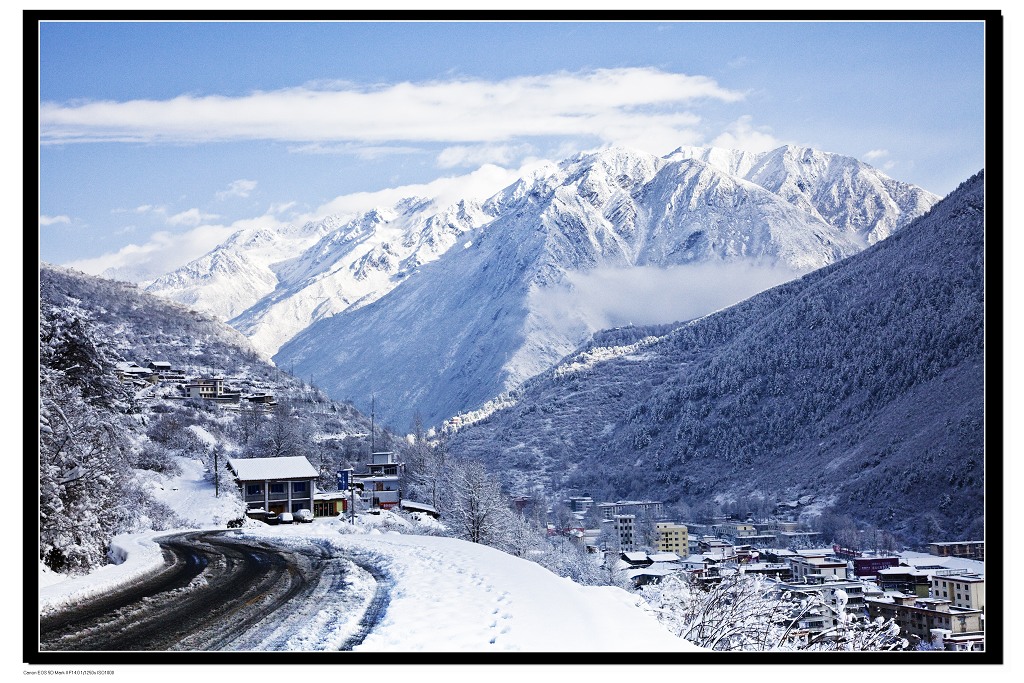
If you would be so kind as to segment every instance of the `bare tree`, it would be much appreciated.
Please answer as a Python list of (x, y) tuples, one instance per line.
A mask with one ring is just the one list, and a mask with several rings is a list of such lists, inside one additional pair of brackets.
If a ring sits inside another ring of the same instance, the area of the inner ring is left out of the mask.
[(465, 461), (445, 470), (447, 474), (442, 497), (442, 514), (458, 537), (477, 543), (496, 546), (512, 521), (513, 515), (497, 483), (478, 461)]
[[(671, 575), (658, 585), (645, 587), (644, 595), (659, 617), (675, 634), (702, 647), (714, 650), (899, 650), (907, 648), (907, 641), (899, 637), (899, 627), (892, 622), (879, 619), (872, 621), (846, 612), (843, 598), (834, 606), (828, 604), (819, 592), (799, 593), (783, 589), (763, 576), (737, 573), (723, 577), (719, 583), (707, 587), (689, 575)], [(801, 621), (808, 615), (826, 612), (832, 614), (835, 625), (822, 631), (797, 637)]]

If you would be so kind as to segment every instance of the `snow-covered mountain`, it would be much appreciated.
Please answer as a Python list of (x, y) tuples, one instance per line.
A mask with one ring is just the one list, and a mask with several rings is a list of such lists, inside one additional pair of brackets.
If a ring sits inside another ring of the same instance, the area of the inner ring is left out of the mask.
[(262, 227), (241, 229), (205, 255), (155, 280), (146, 287), (147, 291), (217, 317), (224, 321), (231, 319), (274, 291), (278, 281), (275, 265), (300, 253), (321, 237), (339, 228), (337, 217), (329, 217), (322, 221), (308, 223), (301, 227), (287, 226), (277, 229)]
[(465, 201), (439, 209), (432, 200), (410, 197), (391, 207), (375, 209), (344, 223), (297, 256), (275, 266), (277, 282), (273, 291), (230, 321), (232, 325), (247, 335), (256, 346), (268, 353), (276, 352), (280, 346), (310, 324), (344, 311), (355, 310), (384, 296), (424, 264), (436, 259), (453, 245), (461, 235), (493, 218), (477, 202)]
[[(853, 158), (788, 146), (760, 154), (713, 148), (680, 148), (663, 158), (622, 148), (581, 155), (536, 171), (481, 204), (468, 199), (445, 207), (430, 199), (412, 198), (353, 217), (333, 216), (303, 225), (242, 230), (206, 255), (151, 283), (148, 291), (220, 317), (245, 334), (257, 349), (316, 381), (335, 396), (362, 399), (374, 392), (380, 399), (384, 417), (403, 426), (417, 409), (431, 424), (474, 407), (551, 365), (600, 328), (627, 322), (666, 322), (708, 313), (791, 277), (839, 260), (893, 233), (939, 199), (919, 188), (892, 179)], [(704, 295), (694, 291), (691, 282), (703, 283)]]
[[(277, 272), (295, 280), (232, 321), (253, 338), (261, 333), (250, 325), (267, 306), (283, 313), (290, 306), (302, 311), (293, 321), (324, 305), (305, 328), (281, 347), (274, 360), (313, 380), (334, 396), (362, 400), (374, 393), (380, 413), (393, 425), (404, 429), (417, 411), (429, 425), (476, 406), (554, 364), (609, 321), (608, 316), (592, 315), (580, 298), (593, 302), (631, 291), (626, 310), (695, 296), (675, 292), (671, 281), (719, 280), (734, 298), (715, 298), (683, 319), (719, 309), (774, 284), (855, 254), (920, 215), (939, 198), (919, 188), (898, 182), (855, 160), (808, 149), (785, 147), (759, 156), (722, 150), (681, 149), (663, 158), (622, 148), (576, 156), (505, 189), (480, 206), (464, 206), (438, 217), (399, 211), (382, 222), (372, 234), (394, 236), (367, 240), (361, 257), (387, 291), (354, 289), (362, 298), (327, 298), (327, 291), (347, 291), (359, 271), (351, 255), (334, 262), (333, 278), (318, 289), (307, 260), (334, 258), (333, 235), (321, 240), (321, 252), (305, 254)], [(435, 225), (439, 236), (432, 245), (422, 238), (426, 225)], [(656, 273), (655, 288), (640, 281)]]
[(889, 236), (926, 211), (938, 198), (914, 186), (897, 181), (854, 158), (822, 152), (809, 148), (787, 145), (771, 151), (759, 154), (714, 148), (681, 147), (667, 157), (671, 159), (692, 158), (704, 161), (765, 188), (804, 210), (847, 232), (863, 235), (870, 245)]

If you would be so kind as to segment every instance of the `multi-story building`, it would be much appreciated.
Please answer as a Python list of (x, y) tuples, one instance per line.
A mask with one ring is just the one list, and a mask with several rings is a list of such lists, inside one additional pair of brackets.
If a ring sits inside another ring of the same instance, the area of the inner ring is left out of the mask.
[(174, 369), (170, 363), (166, 361), (152, 361), (148, 363), (147, 367), (157, 373), (160, 380), (169, 381), (181, 381), (185, 380), (185, 375), (183, 371)]
[(955, 570), (937, 570), (931, 577), (931, 597), (950, 600), (954, 606), (968, 609), (984, 611), (985, 595), (985, 580), (983, 575)]
[(900, 626), (901, 634), (932, 643), (939, 637), (950, 643), (969, 643), (983, 647), (984, 629), (981, 611), (954, 606), (947, 600), (932, 598), (921, 598), (915, 595), (889, 593), (885, 598), (866, 598), (870, 618), (892, 619)]
[(657, 537), (657, 549), (666, 552), (672, 552), (683, 557), (689, 556), (689, 538), (687, 526), (668, 522), (660, 522), (656, 524)]
[(654, 519), (660, 518), (663, 514), (663, 503), (660, 501), (646, 500), (648, 501), (627, 501), (607, 502), (597, 503), (596, 506), (604, 520), (608, 521), (612, 521), (615, 515), (627, 514), (638, 515), (646, 515)]
[(732, 534), (734, 539), (747, 538), (757, 536), (757, 531), (753, 524), (749, 523), (745, 523), (743, 524), (735, 524)]
[(635, 535), (635, 529), (636, 519), (635, 515), (629, 514), (617, 514), (612, 518), (613, 528), (619, 545), (619, 549), (624, 552), (630, 552), (636, 550)]
[(876, 581), (883, 591), (892, 591), (927, 599), (930, 595), (932, 570), (903, 566), (897, 566), (878, 570)]
[(356, 485), (362, 485), (361, 501), (369, 508), (391, 509), (400, 505), (402, 496), (400, 485), (401, 476), (404, 472), (404, 464), (396, 461), (394, 452), (373, 452), (371, 456), (371, 462), (367, 463), (368, 473), (353, 474), (353, 480)]
[(300, 509), (313, 509), (314, 483), (319, 474), (304, 456), (299, 456), (265, 458), (228, 458), (227, 467), (235, 476), (248, 511), (253, 512), (261, 510), (266, 514), (276, 515), (281, 512), (294, 512)]
[(236, 403), (240, 401), (241, 393), (226, 386), (224, 377), (219, 376), (210, 378), (197, 378), (183, 386), (189, 398), (196, 398), (224, 403)]
[(901, 559), (897, 556), (888, 556), (860, 555), (862, 556), (852, 558), (853, 570), (854, 576), (862, 578), (875, 578), (880, 570), (898, 566)]
[(984, 541), (961, 541), (957, 542), (935, 542), (929, 544), (929, 554), (936, 555), (942, 557), (956, 557), (979, 560), (984, 560)]
[(585, 513), (594, 505), (594, 501), (592, 497), (588, 496), (571, 496), (568, 500), (568, 504), (569, 508), (572, 512)]
[(791, 569), (793, 581), (810, 584), (819, 584), (829, 580), (842, 580), (847, 579), (847, 562), (835, 558), (825, 557), (803, 556), (798, 554), (788, 558)]
[(734, 559), (736, 555), (734, 544), (724, 539), (710, 536), (705, 536), (699, 539), (697, 546), (698, 552), (703, 554), (719, 556), (725, 559)]

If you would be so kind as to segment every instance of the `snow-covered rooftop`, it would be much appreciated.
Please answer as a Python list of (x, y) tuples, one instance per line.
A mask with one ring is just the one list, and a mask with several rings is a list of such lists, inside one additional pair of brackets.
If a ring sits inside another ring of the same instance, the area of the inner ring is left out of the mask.
[(291, 456), (287, 457), (265, 458), (228, 458), (228, 465), (236, 474), (239, 480), (244, 481), (318, 477), (318, 472), (304, 456)]
[(678, 562), (681, 558), (676, 553), (668, 552), (660, 552), (658, 553), (654, 553), (647, 555), (652, 562)]

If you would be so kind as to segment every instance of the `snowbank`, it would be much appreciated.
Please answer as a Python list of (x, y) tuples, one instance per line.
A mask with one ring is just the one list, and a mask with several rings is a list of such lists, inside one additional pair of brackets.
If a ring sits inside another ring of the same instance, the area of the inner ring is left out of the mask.
[(120, 535), (113, 538), (109, 555), (114, 564), (104, 566), (86, 575), (78, 576), (69, 576), (53, 572), (40, 564), (39, 581), (39, 608), (41, 616), (131, 583), (158, 570), (164, 564), (162, 551), (154, 539), (174, 532), (162, 531)]
[(619, 588), (583, 586), (555, 574), (537, 564), (482, 545), (445, 537), (404, 534), (359, 524), (355, 526), (340, 520), (318, 520), (311, 525), (249, 528), (239, 535), (274, 538), (283, 545), (307, 543), (314, 538), (326, 541), (342, 552), (368, 559), (385, 571), (392, 581), (390, 603), (383, 619), (356, 650), (403, 652), (576, 652), (701, 651), (695, 646), (669, 633), (635, 596)]

